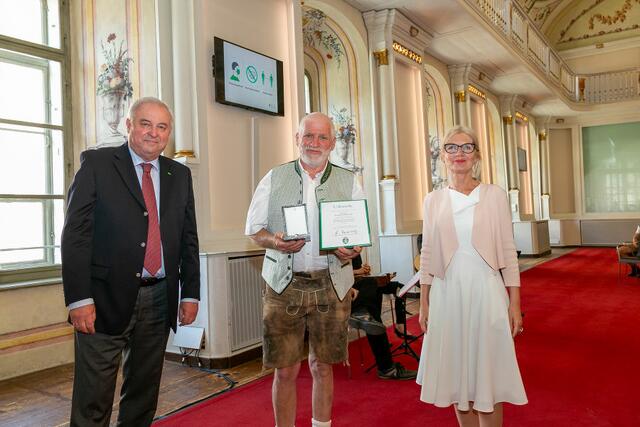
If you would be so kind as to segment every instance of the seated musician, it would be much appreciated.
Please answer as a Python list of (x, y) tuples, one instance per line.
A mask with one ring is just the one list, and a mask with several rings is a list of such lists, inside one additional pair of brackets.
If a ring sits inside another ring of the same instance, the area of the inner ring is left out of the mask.
[[(638, 252), (640, 245), (640, 226), (638, 226), (633, 237), (632, 242), (620, 245), (618, 250), (620, 257), (640, 257)], [(640, 277), (640, 270), (637, 264), (631, 264), (631, 271), (629, 276), (636, 277)]]
[[(382, 379), (393, 379), (404, 380), (416, 378), (416, 371), (406, 369), (403, 365), (397, 362), (393, 362), (385, 327), (381, 320), (382, 302), (382, 295), (386, 293), (395, 295), (397, 289), (403, 286), (399, 283), (390, 281), (383, 286), (379, 286), (378, 278), (369, 276), (370, 266), (362, 263), (361, 256), (352, 259), (354, 271), (355, 281), (353, 288), (358, 290), (357, 297), (353, 300), (349, 322), (351, 326), (365, 331), (368, 341), (376, 362), (378, 377)], [(401, 337), (406, 333), (404, 329), (406, 314), (404, 300), (397, 297), (395, 301), (396, 325), (396, 334)]]

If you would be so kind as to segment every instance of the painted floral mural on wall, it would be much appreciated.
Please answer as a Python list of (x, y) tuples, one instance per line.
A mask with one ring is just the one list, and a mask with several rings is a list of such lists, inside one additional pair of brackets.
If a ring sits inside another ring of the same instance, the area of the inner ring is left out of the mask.
[(106, 95), (113, 91), (123, 91), (124, 100), (130, 99), (133, 94), (133, 89), (129, 75), (129, 65), (134, 60), (126, 55), (128, 51), (125, 47), (123, 39), (117, 46), (116, 37), (116, 33), (112, 33), (107, 36), (106, 43), (101, 42), (101, 46), (105, 61), (100, 67), (100, 69), (97, 80), (97, 95)]
[(335, 109), (331, 114), (333, 121), (337, 128), (336, 133), (336, 145), (333, 152), (335, 156), (333, 162), (339, 166), (357, 173), (361, 173), (363, 169), (355, 164), (355, 158), (356, 128), (351, 115), (348, 109), (343, 107), (339, 110)]
[(344, 55), (344, 49), (338, 37), (331, 32), (325, 25), (326, 15), (322, 11), (311, 8), (304, 8), (302, 20), (303, 32), (303, 41), (305, 45), (313, 47), (320, 46), (327, 51), (326, 55), (327, 59), (335, 59), (339, 66)]
[(125, 141), (125, 135), (118, 129), (121, 121), (125, 114), (125, 103), (133, 97), (133, 88), (130, 77), (130, 65), (134, 60), (127, 55), (128, 51), (123, 40), (118, 43), (116, 33), (110, 33), (106, 39), (106, 43), (101, 41), (101, 48), (104, 61), (101, 65), (98, 72), (96, 91), (101, 98), (102, 104), (102, 117), (108, 125), (107, 133), (99, 137), (99, 146), (119, 145)]

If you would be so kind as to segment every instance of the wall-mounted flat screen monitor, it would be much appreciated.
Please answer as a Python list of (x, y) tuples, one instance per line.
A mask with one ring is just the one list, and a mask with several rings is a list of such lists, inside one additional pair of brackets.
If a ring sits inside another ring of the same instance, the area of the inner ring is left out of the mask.
[(527, 155), (526, 150), (523, 149), (518, 147), (517, 149), (518, 165), (519, 171), (527, 172)]
[(280, 116), (284, 116), (283, 81), (283, 62), (214, 36), (214, 46), (215, 100), (221, 103)]

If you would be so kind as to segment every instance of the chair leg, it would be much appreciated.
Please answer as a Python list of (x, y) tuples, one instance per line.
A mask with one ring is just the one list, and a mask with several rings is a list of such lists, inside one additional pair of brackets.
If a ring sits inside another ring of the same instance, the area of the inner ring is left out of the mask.
[(395, 311), (395, 293), (393, 297), (390, 296), (388, 297), (389, 301), (390, 308), (392, 320), (392, 325), (394, 329), (394, 331), (397, 329)]
[(356, 329), (357, 334), (359, 354), (360, 364), (361, 368), (364, 368), (364, 352), (362, 347), (363, 343), (364, 340), (361, 339), (360, 330), (361, 329)]

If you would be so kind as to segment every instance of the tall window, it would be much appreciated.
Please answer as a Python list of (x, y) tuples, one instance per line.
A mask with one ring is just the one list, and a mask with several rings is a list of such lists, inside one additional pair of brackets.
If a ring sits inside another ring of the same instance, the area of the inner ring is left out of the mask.
[(305, 114), (310, 114), (312, 111), (312, 105), (311, 84), (309, 75), (305, 70), (304, 77), (304, 83), (305, 105)]
[(440, 156), (442, 129), (443, 125), (440, 115), (442, 111), (442, 100), (437, 86), (429, 75), (425, 80), (425, 94), (427, 106), (428, 147), (430, 151), (431, 178), (432, 190), (440, 189), (444, 185), (446, 178), (446, 172), (443, 161), (441, 161)]
[(0, 0), (0, 241), (0, 284), (12, 281), (43, 278), (56, 274), (60, 263), (60, 238), (63, 220), (64, 194), (67, 182), (65, 163), (70, 124), (65, 112), (69, 101), (67, 75), (70, 74), (67, 45), (68, 37), (62, 37), (63, 29), (68, 25), (68, 0)]
[(640, 122), (625, 123), (586, 127), (582, 128), (582, 137), (585, 196), (585, 207), (587, 213), (635, 213), (640, 212), (640, 172), (638, 166), (638, 159), (640, 155)]

